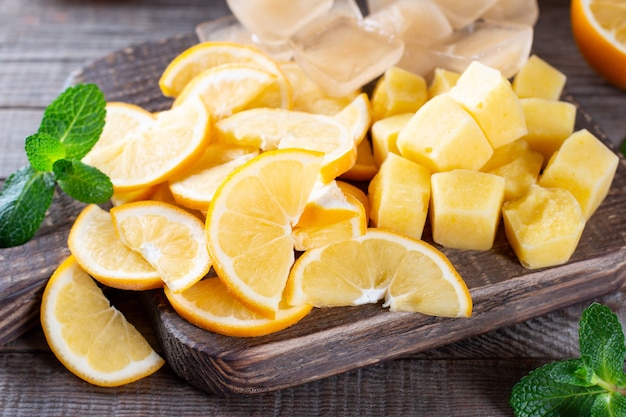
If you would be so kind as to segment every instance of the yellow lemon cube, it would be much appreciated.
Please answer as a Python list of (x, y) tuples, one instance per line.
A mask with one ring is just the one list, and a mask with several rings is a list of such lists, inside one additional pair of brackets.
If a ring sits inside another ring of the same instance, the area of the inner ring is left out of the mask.
[(460, 77), (460, 73), (453, 71), (447, 70), (443, 68), (436, 68), (434, 71), (433, 78), (428, 88), (428, 95), (429, 99), (434, 97), (440, 94), (448, 92), (456, 83), (459, 77)]
[(526, 120), (528, 132), (522, 139), (529, 143), (531, 148), (539, 152), (544, 156), (544, 160), (547, 162), (555, 151), (557, 151), (564, 141), (573, 133), (575, 124), (576, 114), (576, 107), (571, 103), (567, 102), (550, 100), (541, 98), (524, 98), (520, 100)]
[(371, 103), (373, 112), (373, 120), (379, 120), (397, 114), (416, 111), (428, 100), (428, 90), (425, 78), (421, 76), (397, 67), (390, 67), (378, 81), (372, 93)]
[(554, 67), (535, 55), (531, 55), (525, 64), (514, 77), (512, 84), (513, 89), (520, 98), (526, 98), (530, 97), (537, 98), (542, 98), (550, 100), (559, 100), (566, 82), (566, 76)]
[(435, 173), (431, 175), (431, 196), (430, 217), (434, 242), (450, 248), (472, 250), (489, 250), (493, 245), (502, 207), (505, 187), (505, 181), (501, 176), (470, 170), (455, 170), (447, 172)]
[(415, 113), (403, 113), (379, 120), (373, 123), (370, 130), (372, 142), (373, 154), (374, 159), (377, 165), (380, 166), (386, 158), (388, 153), (392, 152), (398, 154), (399, 154), (396, 143), (398, 134), (413, 116)]
[(430, 100), (416, 112), (399, 134), (396, 143), (400, 154), (406, 158), (425, 166), (433, 172), (438, 172), (456, 169), (468, 169), (477, 170), (481, 168), (493, 154), (493, 150), (483, 132), (474, 119), (465, 109), (448, 94), (441, 94)]
[(462, 105), (476, 120), (494, 149), (516, 140), (527, 133), (526, 122), (521, 104), (509, 81), (497, 70), (474, 60), (461, 75), (454, 87), (450, 90), (449, 94)]
[(545, 188), (538, 185), (533, 185), (525, 196), (517, 200), (504, 203), (502, 210), (504, 227), (507, 238), (521, 264), (525, 267), (531, 269), (560, 265), (568, 261), (576, 249), (585, 225), (585, 219), (579, 204), (570, 192), (561, 188)]
[(564, 141), (561, 147), (553, 156), (548, 163), (538, 182), (542, 187), (557, 187), (564, 188), (570, 191), (581, 206), (585, 219), (589, 219), (607, 195), (617, 169), (620, 158), (585, 128), (574, 133)]
[(417, 239), (421, 239), (427, 216), (430, 197), (430, 171), (421, 165), (408, 160), (391, 152), (381, 166), (379, 171), (369, 184), (368, 193), (370, 204), (370, 220), (373, 226), (380, 227), (403, 233)]
[(484, 165), (481, 171), (501, 176), (505, 179), (505, 190), (504, 201), (513, 200), (519, 198), (525, 194), (531, 185), (536, 183), (544, 160), (542, 154), (531, 149), (527, 142), (521, 139), (519, 139), (511, 143), (495, 150), (493, 155), (489, 161)]

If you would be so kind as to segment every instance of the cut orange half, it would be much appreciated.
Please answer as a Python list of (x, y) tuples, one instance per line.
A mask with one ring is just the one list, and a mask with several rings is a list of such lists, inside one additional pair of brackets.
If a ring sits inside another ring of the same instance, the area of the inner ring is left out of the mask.
[(88, 205), (79, 215), (72, 226), (68, 239), (68, 245), (71, 253), (82, 268), (101, 283), (113, 288), (132, 290), (144, 290), (162, 287), (163, 283), (159, 273), (139, 254), (133, 251), (124, 244), (117, 235), (110, 213), (95, 205)]
[(93, 279), (81, 268), (71, 255), (58, 267), (48, 282), (43, 294), (40, 314), (42, 327), (47, 341), (54, 354), (66, 368), (80, 378), (92, 384), (103, 386), (118, 386), (141, 379), (157, 371), (165, 362), (152, 348), (142, 335), (125, 318), (118, 310), (111, 306), (109, 302)]
[(175, 294), (165, 287), (165, 294), (172, 306), (179, 315), (191, 323), (201, 328), (220, 334), (228, 336), (249, 337), (267, 335), (284, 329), (296, 323), (308, 314), (313, 307), (305, 305), (293, 307), (280, 303), (274, 319), (270, 319), (249, 309), (237, 299), (218, 278), (207, 278), (181, 293)]
[(452, 317), (470, 317), (472, 309), (472, 300), (466, 284), (444, 254), (425, 242), (397, 233), (380, 229), (369, 229), (365, 235), (307, 251), (296, 261), (289, 277), (285, 298), (290, 305), (310, 304), (317, 307), (348, 306), (374, 303), (384, 298), (384, 305), (392, 311), (418, 312), (429, 315)]
[(180, 292), (190, 287), (204, 277), (208, 272), (211, 265), (207, 249), (203, 223), (194, 215), (178, 207), (158, 201), (142, 201), (125, 204), (111, 209), (111, 215), (116, 229), (121, 241), (131, 249), (142, 255), (158, 272), (165, 283), (173, 292)]
[(238, 168), (226, 178), (215, 194), (207, 213), (206, 233), (209, 251), (215, 269), (219, 277), (240, 301), (250, 308), (271, 319), (276, 316), (290, 269), (295, 259), (292, 228), (298, 221), (306, 205), (317, 178), (323, 157), (319, 152), (294, 149), (266, 151)]
[(571, 22), (574, 38), (582, 54), (592, 68), (608, 81), (622, 89), (626, 89), (626, 3), (622, 1), (582, 0), (572, 0), (571, 5)]

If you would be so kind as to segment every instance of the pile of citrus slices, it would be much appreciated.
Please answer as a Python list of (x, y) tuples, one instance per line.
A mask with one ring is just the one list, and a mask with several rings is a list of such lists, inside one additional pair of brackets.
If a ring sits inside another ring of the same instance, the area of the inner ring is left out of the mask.
[(369, 140), (364, 140), (372, 122), (372, 106), (367, 94), (356, 92), (344, 97), (329, 97), (307, 79), (295, 63), (278, 63), (252, 47), (222, 42), (198, 43), (174, 59), (163, 73), (159, 83), (162, 93), (175, 99), (171, 108), (154, 114), (130, 103), (108, 102), (106, 124), (100, 140), (84, 160), (110, 176), (115, 192), (110, 211), (91, 204), (77, 218), (67, 239), (71, 255), (58, 269), (46, 287), (41, 312), (42, 325), (49, 344), (67, 368), (85, 380), (100, 385), (119, 385), (148, 375), (164, 363), (141, 336), (106, 299), (96, 282), (117, 289), (144, 290), (163, 287), (172, 306), (182, 317), (200, 327), (229, 336), (256, 336), (278, 331), (299, 321), (314, 307), (344, 306), (380, 302), (393, 311), (409, 311), (448, 317), (469, 317), (473, 306), (467, 286), (443, 254), (425, 242), (396, 233), (369, 227), (369, 202), (365, 192), (344, 180), (369, 181), (378, 170)]

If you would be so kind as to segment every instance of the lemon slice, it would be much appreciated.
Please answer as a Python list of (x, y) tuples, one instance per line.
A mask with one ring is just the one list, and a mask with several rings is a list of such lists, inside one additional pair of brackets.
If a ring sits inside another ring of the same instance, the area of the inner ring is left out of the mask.
[(116, 230), (122, 242), (130, 248), (138, 253), (156, 269), (167, 286), (174, 292), (179, 292), (185, 290), (204, 277), (208, 272), (211, 265), (207, 249), (204, 231), (204, 224), (194, 215), (182, 209), (164, 202), (150, 200), (130, 203), (112, 208), (111, 213)]
[(83, 159), (86, 164), (96, 167), (109, 176), (116, 192), (121, 193), (132, 191), (155, 185), (184, 170), (195, 162), (201, 155), (207, 142), (210, 122), (210, 116), (206, 108), (198, 98), (187, 102), (182, 106), (156, 114), (153, 122), (140, 124), (129, 130), (125, 130), (121, 127), (108, 127), (121, 133), (118, 139), (110, 141), (108, 145), (92, 149)]
[(284, 329), (296, 323), (310, 312), (313, 307), (305, 305), (293, 307), (280, 303), (275, 319), (270, 319), (249, 309), (235, 298), (226, 286), (218, 278), (206, 278), (178, 295), (165, 288), (165, 294), (172, 306), (179, 315), (191, 323), (201, 328), (217, 333), (229, 336), (248, 337), (267, 335)]
[[(284, 78), (281, 67), (269, 56), (253, 46), (230, 42), (214, 41), (216, 42), (202, 42), (187, 49), (174, 58), (168, 65), (159, 79), (159, 86), (164, 95), (171, 97), (177, 97), (190, 81), (205, 70), (224, 64), (241, 64), (253, 66)], [(289, 85), (285, 83), (285, 94), (289, 95)]]
[(159, 274), (140, 254), (136, 253), (122, 243), (116, 232), (110, 213), (95, 205), (88, 205), (79, 215), (72, 226), (68, 239), (68, 246), (72, 254), (81, 267), (100, 282), (114, 288), (132, 290), (144, 290), (162, 287), (163, 283)]
[(71, 255), (57, 269), (48, 282), (43, 294), (41, 309), (41, 322), (45, 337), (52, 351), (68, 370), (87, 382), (101, 386), (118, 386), (141, 379), (157, 371), (165, 362), (152, 348), (145, 339), (124, 317), (120, 312), (111, 305), (93, 279), (82, 269)]
[(239, 64), (222, 64), (208, 69), (198, 75), (189, 82), (174, 101), (172, 107), (178, 107), (191, 98), (200, 98), (209, 110), (215, 121), (246, 109), (262, 107), (279, 108), (290, 108), (292, 104), (290, 88), (288, 82), (282, 73), (277, 74), (254, 66)]
[(349, 192), (344, 192), (337, 182), (333, 181), (328, 184), (319, 186), (314, 189), (308, 202), (302, 214), (293, 229), (294, 245), (296, 250), (303, 251), (338, 241), (362, 235), (367, 228), (368, 218), (363, 205), (360, 200)]
[(350, 129), (343, 123), (333, 117), (283, 109), (258, 108), (240, 112), (222, 120), (215, 124), (215, 132), (216, 140), (241, 146), (255, 147), (265, 151), (269, 150), (290, 148), (305, 149), (324, 153), (323, 165), (320, 172), (322, 182), (327, 183), (348, 170), (354, 165), (357, 157), (357, 148)]
[(213, 265), (219, 277), (236, 297), (249, 308), (271, 319), (275, 319), (289, 272), (295, 258), (292, 228), (298, 221), (306, 205), (317, 178), (323, 155), (317, 152), (295, 149), (266, 151), (238, 168), (226, 178), (215, 194), (207, 213), (206, 228), (206, 238)]
[(385, 299), (384, 305), (392, 311), (418, 312), (429, 315), (449, 317), (470, 317), (472, 309), (472, 300), (466, 284), (444, 254), (423, 241), (410, 238), (401, 234), (380, 229), (369, 229), (364, 235), (307, 251), (295, 263), (288, 280), (285, 298), (290, 305), (310, 304), (319, 307), (362, 305)]

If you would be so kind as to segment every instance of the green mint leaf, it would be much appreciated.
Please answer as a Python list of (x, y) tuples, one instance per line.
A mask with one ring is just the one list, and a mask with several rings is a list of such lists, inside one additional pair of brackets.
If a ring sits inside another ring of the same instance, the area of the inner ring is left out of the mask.
[[(556, 381), (554, 376), (563, 371), (567, 370), (569, 366), (563, 367), (560, 362), (553, 362), (532, 371), (518, 382), (513, 388), (510, 403), (517, 417), (522, 417), (579, 416), (588, 415), (595, 400), (595, 396), (606, 391), (596, 386), (588, 387)], [(559, 379), (567, 379), (564, 375)]]
[(584, 359), (570, 359), (569, 360), (565, 360), (555, 363), (551, 372), (551, 376), (555, 382), (563, 383), (586, 387), (596, 385), (593, 379), (593, 373)]
[(626, 416), (626, 397), (623, 396), (616, 393), (606, 393), (608, 394), (599, 395), (593, 405), (591, 411), (591, 417), (621, 417)]
[(78, 160), (61, 159), (55, 162), (53, 166), (53, 171), (57, 182), (63, 191), (76, 200), (89, 204), (101, 204), (107, 202), (111, 197), (113, 193), (113, 186), (109, 178), (101, 171), (94, 167), (85, 164)]
[(607, 307), (597, 303), (594, 303), (584, 310), (580, 323), (579, 338), (581, 357), (589, 361), (589, 366), (597, 378), (607, 383), (614, 385), (618, 384), (623, 375), (624, 363), (626, 356), (626, 347), (624, 334), (617, 316)]
[(31, 166), (37, 171), (48, 172), (52, 171), (52, 165), (56, 160), (64, 158), (66, 155), (65, 146), (57, 139), (45, 133), (37, 133), (26, 138), (25, 143), (25, 150)]
[(620, 147), (621, 153), (626, 156), (626, 138), (625, 138), (622, 143)]
[(99, 138), (104, 126), (106, 110), (106, 100), (100, 89), (95, 84), (80, 84), (68, 88), (57, 97), (46, 109), (38, 133), (44, 133), (56, 138), (66, 146), (66, 159), (82, 159), (90, 150)]
[(39, 228), (52, 201), (55, 189), (53, 175), (49, 173), (38, 172), (28, 164), (12, 174), (6, 181), (0, 195), (0, 248), (17, 246), (27, 242), (33, 237)]

